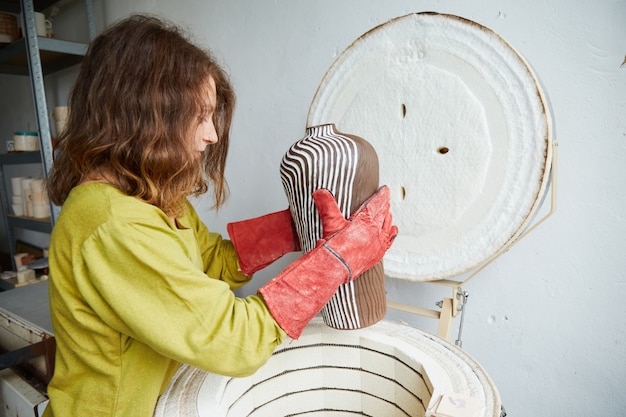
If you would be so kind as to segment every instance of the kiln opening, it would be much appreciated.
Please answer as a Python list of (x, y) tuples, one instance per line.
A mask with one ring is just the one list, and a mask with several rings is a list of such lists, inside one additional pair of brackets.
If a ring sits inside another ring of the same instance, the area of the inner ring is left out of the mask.
[(423, 416), (432, 399), (443, 393), (457, 393), (477, 398), (478, 416), (497, 416), (501, 413), (497, 391), (484, 370), (470, 357), (461, 350), (444, 340), (409, 326), (383, 321), (369, 328), (350, 331), (341, 331), (327, 327), (319, 317), (313, 321), (298, 340), (284, 343), (258, 372), (247, 378), (230, 378), (207, 373), (190, 367), (182, 367), (160, 400), (154, 417), (242, 417), (269, 417), (298, 415), (317, 416), (341, 416), (354, 415), (394, 417)]

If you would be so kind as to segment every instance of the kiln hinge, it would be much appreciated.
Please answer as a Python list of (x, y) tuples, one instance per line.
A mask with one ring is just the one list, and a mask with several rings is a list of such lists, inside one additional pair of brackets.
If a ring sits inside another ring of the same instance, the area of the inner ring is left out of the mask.
[(449, 340), (453, 320), (460, 312), (461, 318), (456, 345), (460, 347), (462, 346), (461, 338), (464, 316), (463, 312), (468, 299), (469, 293), (461, 288), (461, 282), (446, 280), (442, 280), (434, 282), (443, 285), (450, 286), (452, 290), (452, 298), (445, 298), (435, 303), (441, 310), (439, 317), (438, 336), (442, 337)]

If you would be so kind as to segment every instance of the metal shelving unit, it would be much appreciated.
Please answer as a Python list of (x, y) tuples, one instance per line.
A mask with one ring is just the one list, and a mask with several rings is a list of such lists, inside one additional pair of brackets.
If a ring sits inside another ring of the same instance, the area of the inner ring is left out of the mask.
[[(42, 11), (59, 2), (59, 0), (0, 0), (0, 10), (23, 15), (22, 29), (23, 37), (17, 41), (0, 49), (0, 73), (7, 74), (28, 76), (30, 80), (40, 143), (40, 152), (19, 152), (0, 155), (0, 210), (9, 242), (9, 250), (12, 259), (15, 251), (14, 227), (47, 233), (51, 232), (59, 212), (59, 207), (51, 205), (51, 217), (44, 220), (18, 216), (9, 215), (10, 202), (5, 186), (4, 165), (17, 165), (29, 163), (42, 163), (44, 175), (51, 169), (53, 149), (50, 128), (49, 112), (47, 107), (44, 77), (55, 72), (80, 63), (87, 49), (88, 44), (37, 36), (35, 18), (35, 11)], [(92, 0), (84, 0), (90, 39), (95, 36), (95, 29)]]

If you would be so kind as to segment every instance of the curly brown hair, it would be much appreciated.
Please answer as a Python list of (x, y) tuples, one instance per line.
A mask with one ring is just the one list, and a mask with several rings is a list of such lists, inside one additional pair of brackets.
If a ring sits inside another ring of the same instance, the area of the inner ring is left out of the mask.
[[(229, 132), (235, 104), (235, 95), (227, 75), (210, 52), (192, 43), (182, 29), (157, 17), (146, 15), (133, 15), (108, 28), (93, 40), (83, 60), (70, 96), (68, 122), (55, 147), (53, 164), (48, 177), (47, 185), (50, 198), (57, 205), (63, 204), (74, 186), (102, 173), (107, 173), (106, 179), (128, 195), (137, 197), (160, 208), (169, 215), (179, 215), (187, 196), (204, 194), (212, 186), (216, 209), (222, 205), (228, 193), (224, 173), (229, 144)], [(216, 84), (217, 104), (214, 114), (214, 123), (219, 139), (217, 143), (207, 147), (202, 161), (192, 156), (191, 141), (206, 102), (206, 86), (211, 77)]]

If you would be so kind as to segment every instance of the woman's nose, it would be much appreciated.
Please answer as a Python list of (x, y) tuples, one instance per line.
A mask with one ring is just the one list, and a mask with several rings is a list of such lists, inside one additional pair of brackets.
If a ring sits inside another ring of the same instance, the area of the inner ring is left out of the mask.
[(206, 124), (208, 125), (203, 133), (203, 140), (209, 143), (209, 144), (213, 144), (218, 142), (218, 136), (213, 122), (211, 121), (211, 122)]

